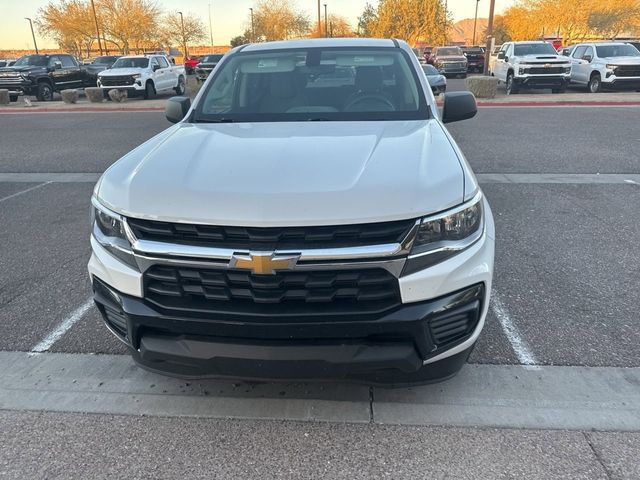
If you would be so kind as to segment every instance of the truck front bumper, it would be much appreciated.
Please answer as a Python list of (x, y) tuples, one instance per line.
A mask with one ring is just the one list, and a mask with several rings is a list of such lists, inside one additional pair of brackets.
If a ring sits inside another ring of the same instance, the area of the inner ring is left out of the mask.
[(229, 318), (192, 313), (178, 314), (164, 311), (144, 298), (144, 282), (142, 273), (118, 261), (91, 237), (92, 253), (89, 266), (96, 304), (109, 330), (128, 346), (135, 361), (144, 368), (170, 375), (190, 378), (213, 377), (301, 380), (315, 379), (359, 381), (369, 384), (400, 385), (427, 383), (445, 379), (453, 375), (463, 366), (483, 327), (487, 312), (492, 279), (494, 252), (494, 229), (490, 211), (487, 204), (487, 224), (480, 240), (459, 254), (433, 266), (398, 279), (402, 303), (390, 310), (375, 315), (359, 316), (316, 316), (323, 311), (318, 305), (314, 316), (282, 317), (257, 314)]
[(636, 90), (640, 89), (640, 77), (632, 77), (630, 78), (610, 76), (602, 79), (602, 88), (621, 90)]
[(534, 76), (518, 76), (514, 77), (514, 83), (519, 86), (525, 88), (562, 88), (568, 86), (570, 81), (570, 75), (538, 75)]

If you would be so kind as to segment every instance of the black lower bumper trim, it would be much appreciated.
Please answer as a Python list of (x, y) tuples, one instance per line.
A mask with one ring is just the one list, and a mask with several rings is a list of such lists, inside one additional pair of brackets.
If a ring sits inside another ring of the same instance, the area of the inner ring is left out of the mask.
[(222, 320), (169, 317), (156, 311), (143, 300), (121, 294), (94, 277), (94, 298), (109, 328), (131, 348), (135, 360), (144, 368), (169, 375), (189, 378), (224, 377), (248, 379), (325, 380), (361, 381), (372, 384), (417, 384), (445, 379), (456, 373), (465, 362), (468, 351), (425, 365), (424, 361), (454, 348), (467, 340), (477, 327), (485, 300), (484, 284), (478, 284), (434, 300), (404, 305), (395, 311), (369, 320), (357, 319), (290, 319), (250, 317), (231, 323)]
[(567, 86), (570, 82), (563, 77), (526, 77), (524, 78), (514, 78), (514, 83), (517, 85), (528, 88), (561, 88)]

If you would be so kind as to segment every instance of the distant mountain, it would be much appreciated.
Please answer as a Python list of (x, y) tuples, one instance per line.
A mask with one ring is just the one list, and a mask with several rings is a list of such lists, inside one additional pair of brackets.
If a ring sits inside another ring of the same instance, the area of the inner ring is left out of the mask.
[[(473, 39), (474, 19), (472, 18), (461, 20), (452, 25), (448, 33), (448, 41), (451, 43), (471, 45)], [(476, 44), (484, 44), (485, 40), (483, 36), (488, 24), (488, 18), (478, 18), (477, 23), (475, 41)]]

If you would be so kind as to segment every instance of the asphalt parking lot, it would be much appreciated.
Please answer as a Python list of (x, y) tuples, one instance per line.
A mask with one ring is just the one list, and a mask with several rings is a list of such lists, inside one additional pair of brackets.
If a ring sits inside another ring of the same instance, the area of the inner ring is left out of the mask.
[[(582, 367), (614, 377), (619, 374), (638, 381), (640, 326), (637, 304), (640, 269), (638, 242), (640, 235), (640, 134), (636, 123), (640, 110), (635, 107), (518, 108), (484, 107), (475, 119), (449, 127), (477, 175), (491, 204), (496, 221), (497, 241), (493, 304), (483, 334), (464, 372), (499, 366), (518, 369), (524, 364), (545, 373), (522, 369), (522, 375), (554, 375), (546, 367)], [(83, 416), (79, 413), (42, 413), (34, 416), (1, 403), (0, 426), (17, 434), (5, 451), (14, 462), (0, 460), (0, 469), (13, 477), (21, 460), (33, 477), (64, 476), (53, 446), (47, 452), (49, 470), (27, 461), (24, 432), (46, 431), (42, 445), (55, 445), (59, 439), (76, 438), (72, 451), (81, 452), (83, 443), (97, 448), (101, 440), (95, 430), (103, 430), (106, 442), (111, 444), (123, 431), (144, 443), (154, 431), (165, 439), (207, 438), (208, 445), (221, 445), (214, 456), (193, 470), (185, 470), (184, 462), (197, 456), (174, 446), (172, 451), (181, 462), (175, 470), (201, 475), (218, 460), (229, 463), (235, 445), (244, 451), (236, 470), (215, 469), (223, 477), (255, 474), (330, 478), (346, 473), (351, 478), (425, 476), (421, 462), (446, 462), (445, 446), (466, 448), (468, 453), (450, 461), (456, 468), (452, 471), (434, 469), (429, 477), (542, 478), (637, 478), (640, 474), (640, 438), (637, 434), (599, 433), (536, 430), (528, 440), (515, 430), (464, 430), (475, 425), (533, 428), (534, 423), (496, 425), (473, 419), (416, 429), (405, 424), (431, 424), (409, 416), (396, 422), (392, 408), (385, 415), (384, 404), (416, 405), (423, 401), (419, 388), (378, 394), (362, 387), (309, 388), (289, 385), (273, 387), (261, 393), (271, 401), (283, 397), (362, 401), (362, 423), (374, 423), (370, 412), (378, 411), (383, 423), (397, 423), (394, 427), (352, 426), (210, 420), (176, 422), (174, 409), (155, 420), (137, 417), (129, 422), (118, 417)], [(43, 351), (70, 354), (122, 354), (127, 353), (102, 324), (92, 304), (86, 265), (89, 255), (89, 202), (95, 178), (119, 157), (169, 125), (161, 112), (132, 112), (126, 113), (0, 114), (0, 353)], [(253, 446), (261, 459), (284, 452), (272, 444), (286, 437), (292, 458), (325, 444), (309, 458), (310, 474), (295, 460), (275, 460), (270, 474), (266, 464), (251, 466), (249, 434), (261, 437)], [(220, 383), (217, 398), (256, 398), (255, 386)], [(191, 389), (171, 382), (154, 392), (180, 395)], [(405, 446), (417, 442), (431, 445), (421, 453)], [(120, 464), (103, 470), (117, 476), (126, 472)], [(122, 390), (131, 401), (148, 392)], [(383, 400), (379, 411), (372, 406), (372, 396)], [(335, 412), (327, 412), (326, 421), (341, 421)], [(316, 418), (306, 410), (293, 419)], [(367, 452), (368, 463), (357, 455), (357, 448)], [(474, 464), (470, 458), (481, 453), (487, 456)], [(44, 447), (32, 446), (30, 452), (44, 454)], [(337, 445), (358, 445), (342, 453)], [(640, 422), (640, 411), (632, 410), (630, 416)], [(555, 428), (544, 421), (540, 416), (540, 428)], [(68, 381), (82, 383), (80, 373)], [(482, 449), (486, 442), (493, 442), (489, 452)], [(398, 459), (407, 456), (402, 470)], [(96, 456), (106, 463), (110, 455)], [(530, 470), (519, 471), (528, 461)], [(291, 418), (284, 407), (282, 418)], [(123, 408), (124, 413), (143, 414)], [(59, 330), (66, 321), (70, 328)]]

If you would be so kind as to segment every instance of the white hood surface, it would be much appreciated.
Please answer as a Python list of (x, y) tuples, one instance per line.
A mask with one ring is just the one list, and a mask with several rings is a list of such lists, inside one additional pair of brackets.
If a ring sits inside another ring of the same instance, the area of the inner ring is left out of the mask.
[(113, 69), (108, 69), (101, 72), (99, 74), (100, 77), (107, 76), (117, 76), (130, 75), (141, 74), (147, 69), (139, 68), (111, 68)]
[(640, 56), (618, 56), (616, 57), (604, 57), (600, 58), (600, 60), (610, 64), (619, 65), (640, 65)]
[(415, 121), (321, 122), (207, 124), (180, 123), (166, 130), (126, 155), (103, 174), (97, 192), (99, 200), (108, 208), (127, 216), (177, 222), (237, 226), (301, 226), (363, 223), (415, 218), (447, 209), (463, 202), (464, 176), (460, 161), (441, 125), (435, 120)]

